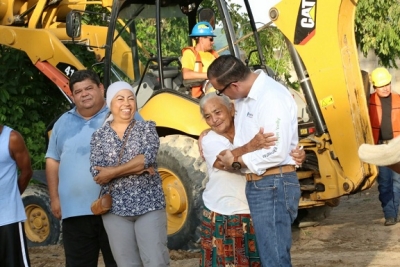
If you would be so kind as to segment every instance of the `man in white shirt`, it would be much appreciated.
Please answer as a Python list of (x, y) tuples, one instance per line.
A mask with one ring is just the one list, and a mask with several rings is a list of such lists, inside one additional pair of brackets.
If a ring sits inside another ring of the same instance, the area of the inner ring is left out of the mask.
[(278, 139), (274, 146), (268, 149), (263, 149), (252, 152), (239, 157), (234, 157), (229, 149), (220, 157), (225, 167), (239, 169), (247, 175), (246, 195), (255, 229), (258, 248), (262, 263), (264, 267), (291, 266), (290, 250), (291, 246), (291, 225), (296, 217), (300, 195), (300, 186), (295, 170), (295, 163), (289, 154), (298, 144), (297, 113), (297, 106), (291, 94), (284, 86), (268, 76), (262, 71), (251, 72), (240, 60), (231, 55), (224, 55), (215, 60), (208, 69), (207, 76), (216, 91), (217, 95), (223, 94), (235, 100), (235, 131), (234, 146), (239, 147), (250, 141), (262, 126), (266, 132), (273, 132)]

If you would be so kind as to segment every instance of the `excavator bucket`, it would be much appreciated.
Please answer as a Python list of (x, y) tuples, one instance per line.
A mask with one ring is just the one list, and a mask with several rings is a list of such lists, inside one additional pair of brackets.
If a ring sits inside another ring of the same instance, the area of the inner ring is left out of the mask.
[(360, 69), (354, 33), (354, 20), (357, 1), (347, 0), (317, 1), (305, 0), (293, 1), (283, 0), (270, 10), (270, 16), (272, 20), (294, 46), (306, 67), (306, 71), (311, 82), (323, 117), (326, 125), (326, 134), (318, 138), (316, 154), (323, 159), (323, 154), (327, 153), (325, 162), (332, 162), (328, 165), (337, 164), (334, 168), (324, 168), (323, 164), (319, 161), (320, 181), (325, 186), (325, 191), (317, 193), (317, 199), (328, 199), (345, 194), (368, 188), (372, 185), (377, 173), (376, 166), (362, 162), (358, 156), (358, 149), (361, 144), (368, 143), (373, 143), (368, 113), (367, 102)]

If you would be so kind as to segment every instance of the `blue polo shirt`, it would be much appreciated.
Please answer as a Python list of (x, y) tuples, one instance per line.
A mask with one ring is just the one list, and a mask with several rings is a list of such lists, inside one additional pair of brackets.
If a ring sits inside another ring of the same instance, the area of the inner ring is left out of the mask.
[[(60, 163), (59, 168), (59, 184), (58, 189), (61, 207), (62, 219), (76, 216), (93, 215), (90, 209), (91, 203), (98, 198), (101, 187), (94, 182), (90, 170), (90, 143), (93, 132), (102, 126), (109, 111), (107, 107), (102, 108), (99, 112), (89, 119), (85, 119), (77, 112), (75, 107), (61, 116), (54, 125), (50, 138), (49, 146), (45, 157), (54, 159)], [(142, 120), (139, 114), (135, 113), (135, 119)]]

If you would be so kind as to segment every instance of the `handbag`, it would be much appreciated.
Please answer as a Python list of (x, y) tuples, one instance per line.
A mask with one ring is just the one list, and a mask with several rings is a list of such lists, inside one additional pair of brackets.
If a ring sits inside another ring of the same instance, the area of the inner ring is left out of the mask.
[(110, 209), (112, 205), (112, 198), (110, 193), (108, 192), (101, 196), (91, 204), (91, 210), (94, 215), (101, 215), (107, 213)]
[[(91, 210), (94, 215), (101, 215), (106, 213), (111, 209), (112, 205), (111, 189), (111, 185), (110, 183), (108, 190), (109, 191), (101, 196), (101, 188), (100, 190), (98, 199), (95, 200), (91, 205)], [(129, 127), (126, 137), (122, 146), (120, 152), (117, 165), (115, 166), (118, 166), (120, 162), (123, 152), (124, 149), (131, 130), (133, 127), (133, 123), (129, 125), (130, 129)]]

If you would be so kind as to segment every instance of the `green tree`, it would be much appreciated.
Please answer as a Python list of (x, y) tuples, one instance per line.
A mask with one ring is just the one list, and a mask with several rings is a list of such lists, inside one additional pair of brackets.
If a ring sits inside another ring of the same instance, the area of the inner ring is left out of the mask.
[[(280, 31), (275, 27), (266, 27), (261, 31), (259, 33), (260, 40), (263, 51), (262, 51), (268, 66), (270, 67), (280, 76), (288, 72), (290, 67), (289, 54), (285, 48), (284, 37)], [(228, 1), (228, 9), (229, 9), (237, 39), (238, 39), (251, 33), (251, 28), (248, 16), (246, 13), (240, 12), (242, 6)], [(253, 36), (250, 36), (239, 43), (239, 47), (245, 52), (247, 57), (249, 57), (251, 51), (253, 51), (257, 48)], [(217, 11), (215, 1), (209, 0), (204, 0), (201, 5), (210, 7)], [(260, 64), (258, 57), (253, 54), (249, 59), (249, 65)], [(216, 14), (218, 20), (220, 20), (220, 15)], [(256, 27), (261, 27), (264, 25), (257, 24)], [(279, 53), (275, 53), (278, 49)]]
[[(290, 64), (290, 59), (284, 44), (283, 35), (274, 27), (268, 27), (259, 33), (260, 38), (264, 55), (268, 65), (282, 78), (289, 73)], [(184, 18), (170, 18), (162, 20), (161, 30), (162, 40), (162, 50), (163, 56), (180, 56), (182, 47), (187, 46), (188, 36), (189, 32), (187, 20)], [(148, 53), (156, 55), (157, 51), (156, 42), (156, 28), (155, 19), (138, 19), (136, 22), (137, 34), (137, 38)], [(241, 6), (228, 1), (228, 8), (233, 22), (234, 29), (237, 34), (237, 39), (251, 32), (249, 21), (247, 14), (240, 13)], [(249, 57), (250, 52), (256, 49), (254, 38), (251, 36), (238, 43), (240, 47)], [(214, 10), (218, 10), (215, 0), (204, 0), (200, 7), (208, 7)], [(250, 65), (260, 64), (257, 54), (253, 53), (249, 60)], [(216, 21), (220, 21), (220, 14), (216, 11)], [(146, 57), (142, 56), (141, 59), (145, 65)], [(276, 54), (276, 48), (282, 49)], [(276, 57), (277, 54), (281, 55)]]
[[(292, 65), (290, 57), (284, 39), (284, 35), (276, 28), (277, 27), (257, 24), (256, 26), (263, 29), (258, 33), (261, 45), (262, 53), (267, 65), (276, 73), (274, 74), (284, 81), (291, 87), (295, 89), (299, 89), (299, 86), (297, 82), (292, 83), (288, 80), (291, 78), (289, 73)], [(244, 51), (249, 62), (249, 65), (256, 65), (261, 63), (258, 56), (256, 43), (253, 35), (248, 36), (252, 32), (250, 23), (247, 13), (240, 13), (241, 7), (240, 5), (228, 2), (231, 17), (234, 24), (237, 39), (250, 36), (239, 42), (239, 46), (242, 51)]]
[[(25, 140), (32, 159), (32, 164), (34, 169), (44, 169), (44, 156), (46, 149), (46, 130), (47, 126), (67, 110), (70, 106), (67, 100), (54, 83), (52, 82), (35, 67), (24, 52), (4, 46), (0, 46), (0, 124), (4, 124), (8, 125), (21, 133)], [(86, 47), (72, 44), (66, 45), (81, 62), (86, 66), (90, 67), (96, 62), (93, 53), (88, 52)], [(101, 21), (97, 16), (93, 16), (93, 20), (97, 20), (99, 25)]]
[(371, 49), (373, 50), (379, 59), (379, 63), (384, 66), (398, 68), (395, 62), (400, 56), (400, 6), (398, 0), (359, 0), (357, 4), (356, 19), (356, 27), (355, 31), (356, 35), (356, 41), (365, 57)]
[(0, 46), (0, 124), (6, 124), (18, 131), (23, 135), (32, 158), (33, 167), (36, 169), (43, 169), (44, 157), (46, 143), (45, 138), (46, 126), (58, 116), (61, 112), (66, 110), (68, 104), (58, 88), (52, 83), (37, 69), (34, 66), (24, 52), (3, 46)]

